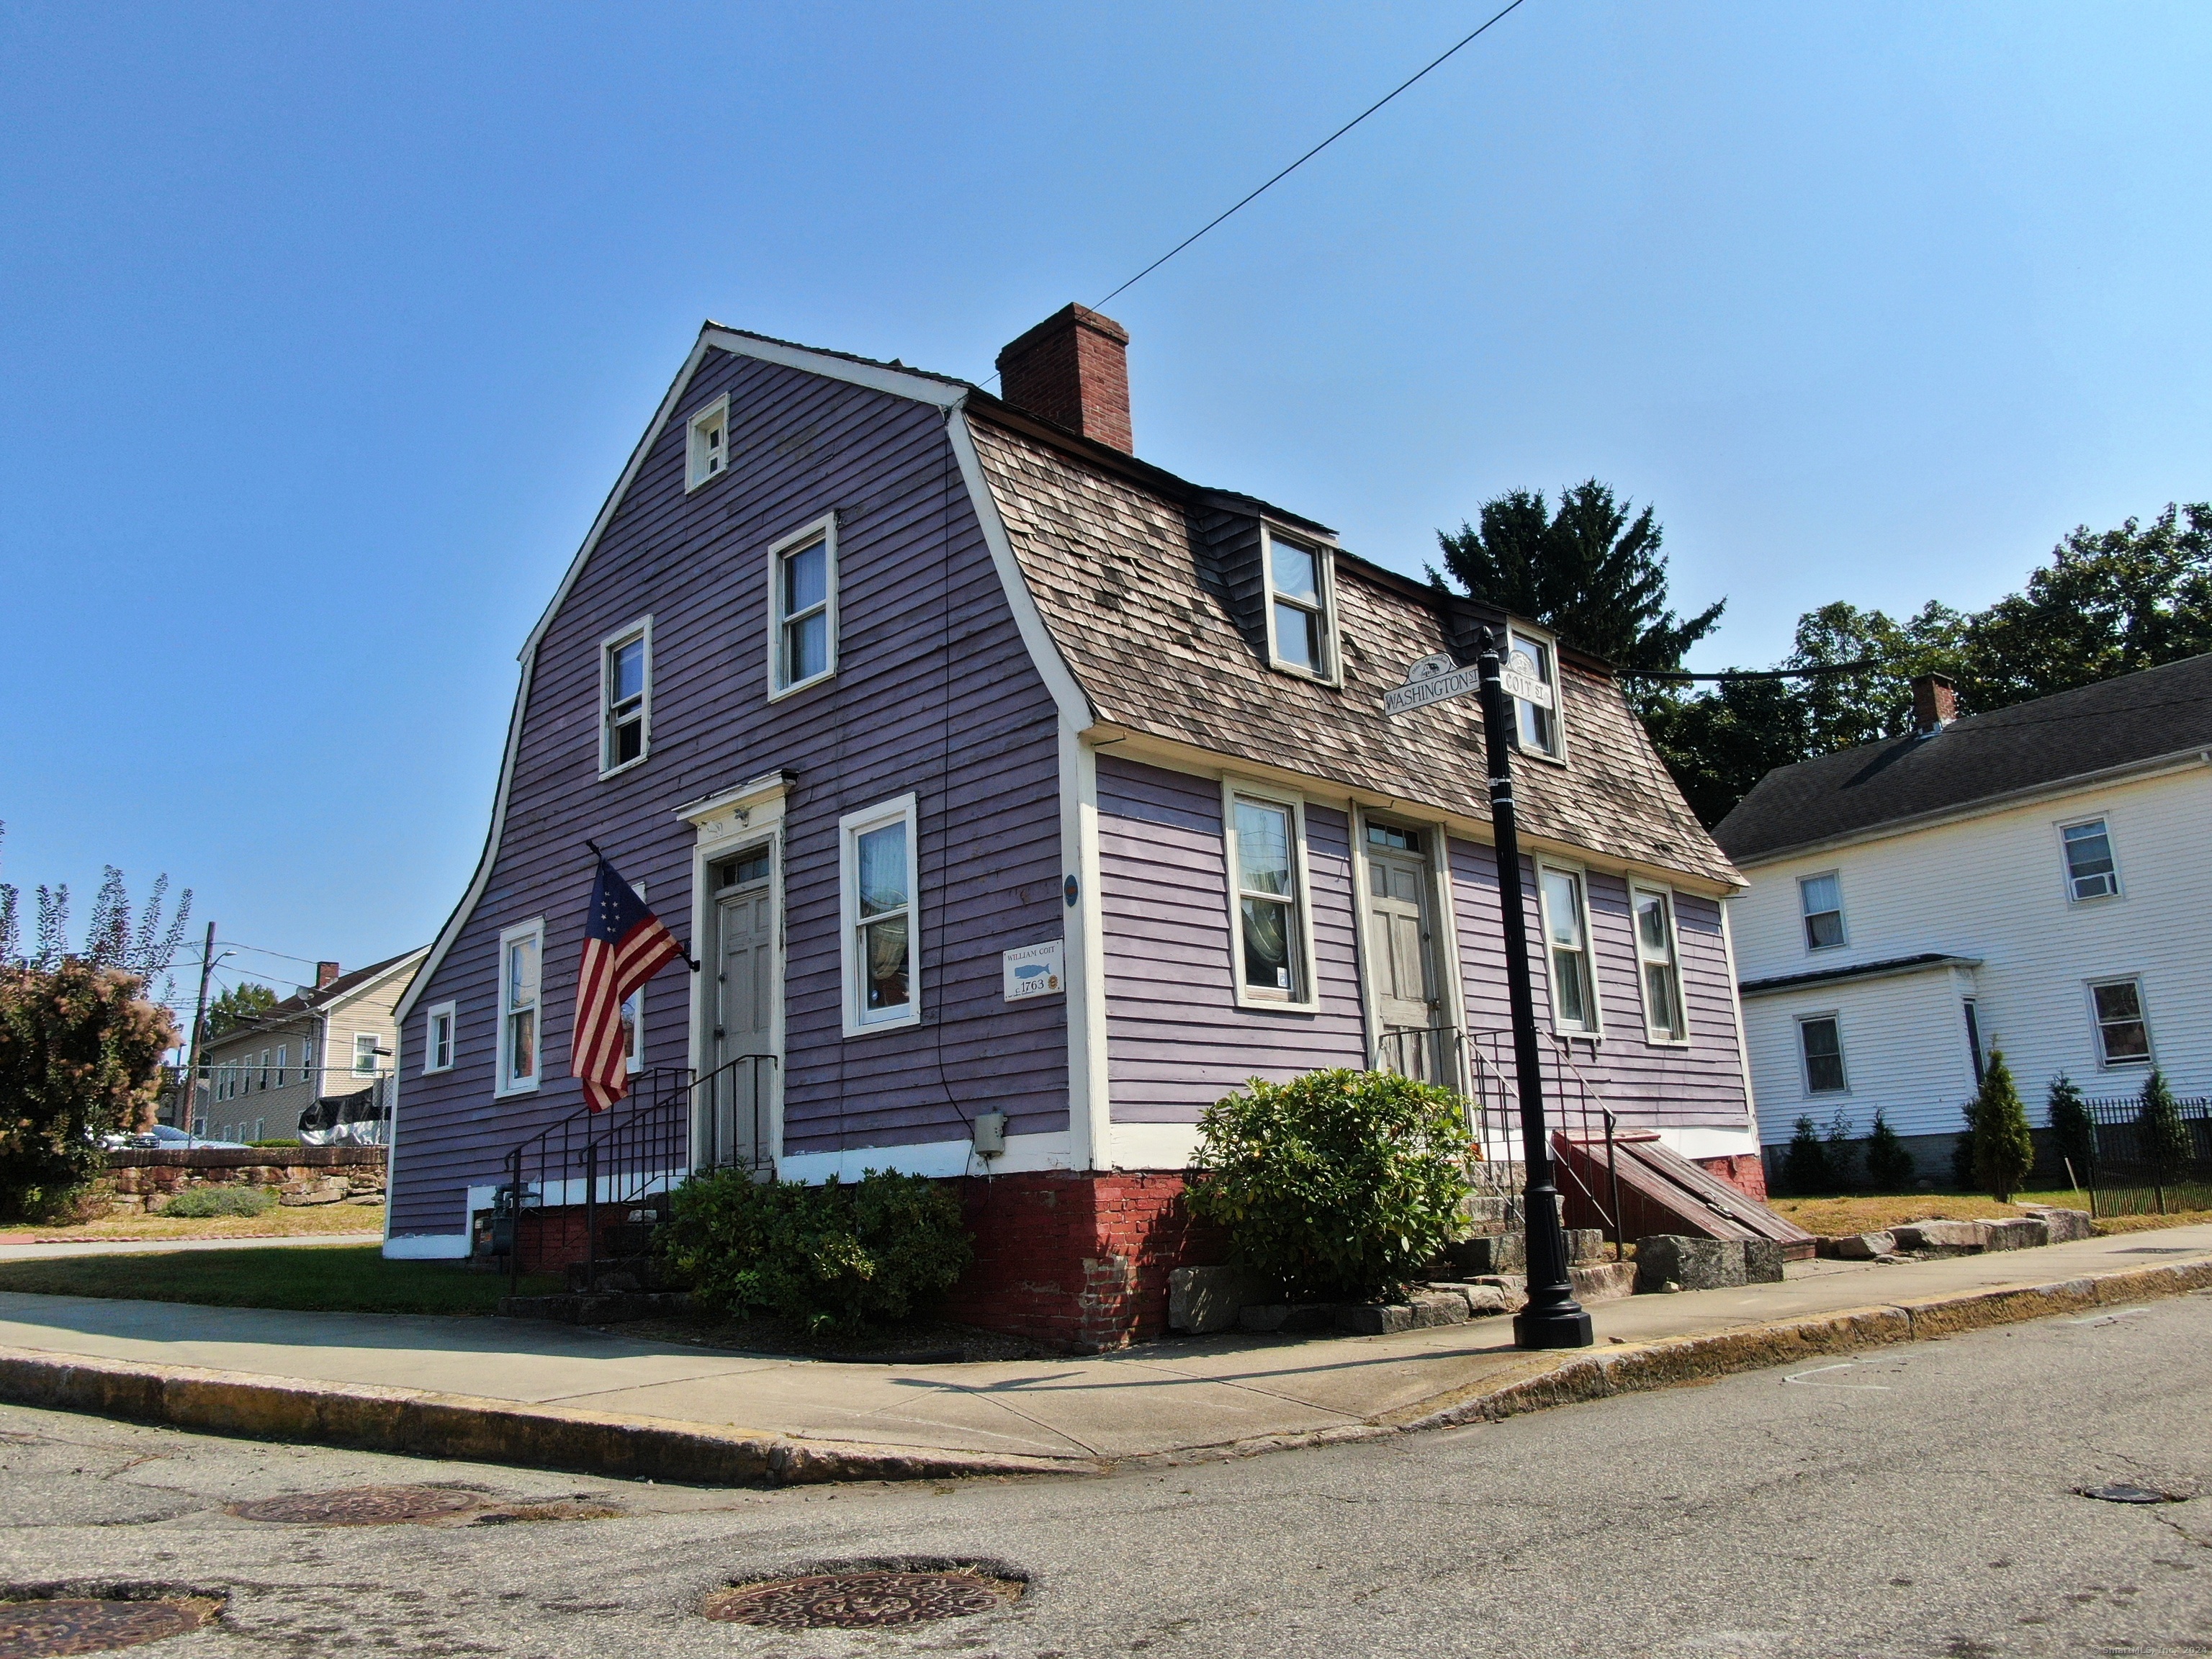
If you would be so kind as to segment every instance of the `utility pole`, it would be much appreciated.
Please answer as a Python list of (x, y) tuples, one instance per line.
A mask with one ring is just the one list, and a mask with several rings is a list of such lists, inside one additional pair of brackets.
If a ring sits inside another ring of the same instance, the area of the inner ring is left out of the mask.
[(180, 1109), (184, 1121), (181, 1125), (189, 1138), (195, 1135), (198, 1073), (202, 1037), (212, 963), (216, 925), (212, 921), (208, 924), (204, 944), (202, 971), (200, 975), (187, 1064), (179, 1096)]

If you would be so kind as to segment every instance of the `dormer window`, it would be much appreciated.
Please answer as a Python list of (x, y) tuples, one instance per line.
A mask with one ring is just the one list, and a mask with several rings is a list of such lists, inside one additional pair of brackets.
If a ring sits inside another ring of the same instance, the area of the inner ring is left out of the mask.
[(1276, 667), (1329, 682), (1334, 680), (1332, 571), (1325, 550), (1267, 529), (1263, 533), (1267, 581), (1267, 632), (1271, 664)]
[(1562, 757), (1563, 749), (1556, 652), (1551, 641), (1516, 629), (1510, 633), (1510, 653), (1505, 665), (1506, 677), (1513, 683), (1516, 738), (1520, 748), (1555, 758)]
[(729, 400), (726, 394), (691, 417), (690, 425), (686, 491), (695, 489), (720, 476), (726, 469), (728, 458)]

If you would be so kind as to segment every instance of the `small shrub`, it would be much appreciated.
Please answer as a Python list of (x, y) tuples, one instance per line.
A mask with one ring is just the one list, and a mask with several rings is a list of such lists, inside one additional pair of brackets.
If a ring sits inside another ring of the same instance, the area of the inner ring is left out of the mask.
[(252, 1140), (246, 1143), (249, 1146), (259, 1148), (268, 1147), (283, 1148), (294, 1148), (301, 1146), (302, 1143), (296, 1138), (274, 1138)]
[(1975, 1169), (1974, 1127), (1976, 1100), (1970, 1098), (1962, 1108), (1962, 1128), (1954, 1139), (1951, 1157), (1954, 1188), (1961, 1191), (1972, 1190), (1977, 1184)]
[(2193, 1153), (2190, 1133), (2161, 1070), (2154, 1067), (2142, 1089), (2137, 1121), (2142, 1158), (2151, 1165), (2159, 1184), (2172, 1184), (2185, 1172)]
[(959, 1197), (951, 1186), (916, 1176), (868, 1170), (856, 1185), (756, 1182), (742, 1170), (723, 1170), (694, 1178), (675, 1191), (670, 1223), (657, 1230), (656, 1246), (674, 1273), (691, 1285), (695, 1297), (708, 1307), (739, 1317), (765, 1310), (811, 1331), (854, 1330), (906, 1318), (955, 1284), (972, 1259), (974, 1243), (963, 1226)]
[(1851, 1188), (1856, 1182), (1854, 1166), (1857, 1160), (1857, 1147), (1850, 1118), (1839, 1106), (1831, 1119), (1826, 1135), (1830, 1182), (1833, 1189), (1840, 1191)]
[(1886, 1192), (1903, 1190), (1913, 1178), (1916, 1163), (1894, 1129), (1887, 1124), (1883, 1109), (1877, 1108), (1866, 1143), (1865, 1162), (1869, 1177), (1878, 1190)]
[(2033, 1140), (2023, 1105), (2001, 1050), (1992, 1052), (1972, 1112), (1972, 1136), (1976, 1186), (2000, 1202), (2008, 1202), (2032, 1170), (2034, 1156)]
[(235, 1217), (257, 1217), (277, 1207), (276, 1195), (263, 1188), (237, 1186), (211, 1186), (186, 1189), (170, 1198), (159, 1212), (162, 1217), (196, 1219)]
[(1819, 1195), (1833, 1192), (1836, 1184), (1827, 1143), (1824, 1139), (1809, 1115), (1802, 1115), (1796, 1120), (1784, 1163), (1784, 1177), (1791, 1194), (1797, 1195)]
[(1464, 1171), (1468, 1135), (1462, 1103), (1449, 1091), (1389, 1072), (1319, 1071), (1283, 1085), (1257, 1079), (1206, 1109), (1188, 1191), (1193, 1215), (1226, 1229), (1244, 1263), (1303, 1299), (1369, 1298), (1406, 1285), (1459, 1230), (1458, 1204), (1469, 1189)]
[(2048, 1121), (2058, 1156), (2072, 1167), (2072, 1180), (2077, 1184), (2091, 1179), (2095, 1133), (2094, 1122), (2079, 1087), (2063, 1072), (2051, 1083), (2047, 1098)]

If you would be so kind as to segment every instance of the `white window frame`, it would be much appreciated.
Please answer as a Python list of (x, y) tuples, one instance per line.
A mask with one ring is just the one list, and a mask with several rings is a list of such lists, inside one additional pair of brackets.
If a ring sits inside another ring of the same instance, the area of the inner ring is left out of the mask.
[[(507, 928), (501, 933), (495, 967), (496, 1051), (495, 1061), (495, 1097), (502, 1097), (538, 1091), (542, 1083), (545, 1055), (545, 984), (544, 921), (542, 916)], [(526, 939), (534, 940), (538, 950), (538, 982), (533, 1041), (533, 1063), (530, 1077), (517, 1079), (510, 1074), (509, 1019), (516, 1011), (507, 1003), (509, 946)]]
[[(1589, 882), (1587, 867), (1565, 860), (1540, 857), (1535, 863), (1540, 939), (1554, 1033), (1559, 1036), (1594, 1041), (1601, 1040), (1604, 1033), (1603, 1001), (1599, 985), (1595, 933), (1591, 921)], [(1589, 1003), (1589, 1023), (1586, 1025), (1571, 1024), (1561, 1018), (1558, 995), (1558, 976), (1553, 958), (1550, 928), (1552, 904), (1543, 880), (1547, 871), (1568, 875), (1576, 881), (1580, 910), (1580, 923)]]
[[(839, 665), (839, 647), (837, 516), (833, 511), (772, 544), (767, 558), (767, 629), (766, 673), (769, 701), (775, 702), (816, 686), (835, 677)], [(823, 546), (825, 592), (822, 611), (825, 620), (826, 658), (823, 669), (802, 679), (786, 679), (784, 647), (785, 626), (792, 619), (783, 612), (785, 583), (781, 580), (784, 558), (817, 541)]]
[[(356, 1077), (374, 1077), (377, 1073), (379, 1037), (373, 1032), (357, 1032), (353, 1035), (353, 1053), (351, 1074)], [(541, 1001), (542, 1005), (542, 968), (541, 964)], [(364, 1054), (368, 1062), (364, 1068)], [(368, 1046), (364, 1051), (364, 1042)]]
[[(648, 613), (605, 637), (599, 642), (599, 775), (605, 780), (642, 764), (650, 755), (653, 670), (653, 617)], [(633, 759), (617, 763), (613, 759), (616, 735), (614, 665), (617, 651), (632, 642), (642, 644), (642, 684), (637, 718), (640, 732), (640, 752)]]
[[(1317, 538), (1279, 532), (1262, 520), (1261, 553), (1266, 637), (1269, 665), (1278, 671), (1331, 686), (1341, 685), (1333, 548)], [(1273, 566), (1274, 543), (1279, 539), (1314, 556), (1316, 571), (1316, 605), (1308, 605), (1304, 599), (1285, 594), (1281, 602), (1318, 616), (1322, 661), (1316, 672), (1283, 657), (1277, 632), (1275, 608), (1278, 599)]]
[[(2108, 814), (2100, 813), (2061, 821), (2056, 827), (2060, 846), (2062, 876), (2069, 905), (2100, 905), (2124, 897), (2124, 889), (2118, 864), (2118, 851)], [(2112, 889), (2109, 893), (2084, 895), (2077, 892), (2066, 832), (2094, 825), (2098, 826), (2104, 836), (2112, 867), (2109, 878)]]
[[(1307, 842), (1306, 803), (1299, 794), (1232, 776), (1224, 776), (1221, 789), (1226, 906), (1231, 985), (1237, 1007), (1274, 1012), (1316, 1012), (1319, 1006)], [(1291, 826), (1291, 898), (1296, 915), (1291, 990), (1285, 994), (1246, 985), (1243, 969), (1240, 863), (1236, 823), (1236, 803), (1241, 798), (1265, 806), (1287, 810)]]
[[(450, 1000), (432, 1006), (427, 1011), (425, 1028), (425, 1061), (421, 1070), (426, 1075), (449, 1072), (453, 1070), (457, 1054), (458, 1017), (457, 1004)], [(442, 1021), (444, 1028), (444, 1058), (440, 1060), (440, 1028)]]
[(1564, 766), (1567, 763), (1568, 753), (1559, 642), (1556, 635), (1522, 621), (1509, 619), (1507, 632), (1507, 662), (1510, 663), (1513, 643), (1517, 640), (1541, 647), (1548, 669), (1545, 681), (1553, 696), (1550, 726), (1553, 744), (1548, 747), (1528, 745), (1521, 741), (1522, 699), (1512, 699), (1512, 733), (1516, 751)]
[(287, 1076), (289, 1067), (289, 1044), (279, 1044), (276, 1050), (276, 1086), (281, 1089), (287, 1086)]
[[(2105, 975), (2084, 981), (2099, 1070), (2134, 1074), (2156, 1067), (2156, 1048), (2142, 976), (2139, 974)], [(2129, 983), (2135, 988), (2139, 1018), (2143, 1029), (2147, 1053), (2140, 1058), (2110, 1059), (2106, 1051), (2103, 1022), (2097, 1009), (2095, 994), (2098, 988)]]
[[(919, 1025), (923, 994), (917, 794), (912, 793), (842, 817), (839, 821), (842, 997), (843, 1036), (851, 1038)], [(866, 963), (858, 942), (861, 923), (858, 878), (858, 845), (860, 836), (893, 823), (904, 823), (908, 861), (908, 1000), (904, 1010), (868, 1016), (864, 982)]]
[[(686, 491), (687, 495), (730, 473), (730, 396), (726, 393), (692, 414), (686, 427)], [(709, 471), (711, 447), (707, 437), (708, 431), (718, 426), (720, 432), (721, 464)]]
[[(1796, 877), (1796, 890), (1798, 899), (1798, 933), (1805, 951), (1809, 954), (1847, 949), (1850, 944), (1847, 903), (1842, 888), (1840, 868), (1832, 868)], [(1806, 907), (1805, 884), (1808, 882), (1832, 878), (1835, 880), (1837, 889), (1836, 915), (1841, 936), (1833, 945), (1816, 945), (1813, 943), (1808, 925), (1812, 915), (1828, 912), (1808, 912)]]
[[(1638, 994), (1643, 1005), (1646, 1041), (1654, 1045), (1687, 1048), (1691, 1041), (1686, 993), (1682, 969), (1676, 895), (1671, 889), (1652, 884), (1630, 884), (1630, 923), (1638, 967)], [(1668, 932), (1666, 966), (1672, 975), (1676, 1006), (1683, 1027), (1679, 1034), (1660, 1028), (1654, 1022), (1647, 971), (1657, 963), (1647, 954), (1638, 913), (1638, 900), (1654, 896), (1663, 903)]]
[[(1803, 1012), (1795, 1017), (1796, 1041), (1802, 1095), (1807, 1100), (1832, 1099), (1851, 1094), (1846, 1045), (1843, 1036), (1840, 1011), (1831, 1009)], [(1842, 1087), (1833, 1090), (1815, 1090), (1811, 1082), (1809, 1057), (1805, 1048), (1804, 1028), (1808, 1023), (1827, 1021), (1833, 1026), (1836, 1035), (1838, 1066), (1843, 1079)]]

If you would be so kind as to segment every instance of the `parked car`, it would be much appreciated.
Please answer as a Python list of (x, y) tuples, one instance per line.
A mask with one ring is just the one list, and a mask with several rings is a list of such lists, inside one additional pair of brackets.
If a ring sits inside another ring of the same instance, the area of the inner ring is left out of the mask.
[(102, 1146), (106, 1150), (167, 1150), (195, 1147), (228, 1149), (242, 1148), (246, 1143), (191, 1135), (170, 1125), (156, 1125), (151, 1130), (131, 1134), (112, 1134), (102, 1139)]

